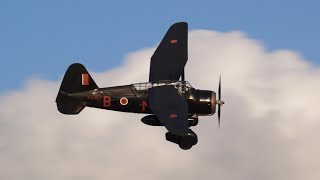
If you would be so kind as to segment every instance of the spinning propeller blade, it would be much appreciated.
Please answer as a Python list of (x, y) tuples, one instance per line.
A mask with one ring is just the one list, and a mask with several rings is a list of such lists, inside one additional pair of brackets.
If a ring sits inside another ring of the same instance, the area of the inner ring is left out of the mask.
[(220, 119), (221, 111), (221, 107), (224, 103), (225, 102), (221, 100), (221, 76), (220, 74), (219, 80), (218, 95), (218, 100), (216, 101), (218, 106), (218, 123), (220, 129)]

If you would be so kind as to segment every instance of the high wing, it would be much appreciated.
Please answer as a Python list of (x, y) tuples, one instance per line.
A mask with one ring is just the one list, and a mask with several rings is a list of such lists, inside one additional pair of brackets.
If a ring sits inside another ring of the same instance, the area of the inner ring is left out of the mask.
[(184, 71), (185, 66), (188, 58), (188, 24), (185, 22), (181, 22), (172, 25), (167, 32), (160, 44), (151, 58), (149, 81), (152, 83), (157, 82), (160, 80), (179, 80), (180, 76), (182, 76)]
[(183, 96), (179, 93), (177, 89), (172, 86), (160, 86), (149, 89), (149, 98), (150, 108), (160, 121), (167, 129), (171, 133), (177, 135), (183, 136), (188, 134), (189, 127), (188, 124), (188, 106)]

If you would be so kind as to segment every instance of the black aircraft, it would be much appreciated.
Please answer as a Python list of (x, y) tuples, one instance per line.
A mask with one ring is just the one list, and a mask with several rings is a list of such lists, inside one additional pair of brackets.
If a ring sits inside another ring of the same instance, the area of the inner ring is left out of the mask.
[(113, 87), (99, 88), (83, 65), (78, 63), (73, 64), (69, 66), (64, 77), (56, 99), (57, 107), (60, 112), (64, 114), (79, 114), (86, 106), (97, 108), (125, 112), (150, 114), (140, 119), (143, 123), (153, 126), (165, 126), (168, 131), (166, 134), (166, 140), (178, 144), (180, 148), (185, 150), (189, 149), (198, 142), (197, 136), (189, 127), (198, 125), (198, 116), (213, 115), (216, 111), (216, 104), (218, 107), (218, 121), (220, 127), (220, 106), (225, 103), (221, 99), (221, 81), (219, 78), (218, 99), (216, 99), (216, 93), (212, 91), (194, 89), (185, 79), (184, 74), (184, 70), (188, 57), (188, 26), (186, 22), (181, 22), (172, 25), (169, 29), (151, 58), (149, 82)]

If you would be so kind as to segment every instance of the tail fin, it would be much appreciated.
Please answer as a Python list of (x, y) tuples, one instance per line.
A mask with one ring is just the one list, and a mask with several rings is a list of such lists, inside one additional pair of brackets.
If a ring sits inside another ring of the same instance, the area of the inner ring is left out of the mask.
[(60, 112), (64, 114), (77, 114), (81, 112), (86, 105), (86, 103), (79, 100), (71, 96), (70, 94), (80, 92), (87, 91), (95, 89), (99, 88), (98, 87), (88, 72), (83, 65), (78, 63), (73, 63), (75, 64), (70, 65), (66, 72), (61, 85), (56, 99), (57, 107), (59, 111)]

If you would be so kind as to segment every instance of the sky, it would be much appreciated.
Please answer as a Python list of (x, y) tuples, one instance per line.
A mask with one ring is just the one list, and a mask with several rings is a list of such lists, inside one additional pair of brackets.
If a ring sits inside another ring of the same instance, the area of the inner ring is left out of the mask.
[[(320, 78), (319, 57), (317, 47), (319, 28), (317, 6), (317, 2), (271, 1), (264, 2), (252, 1), (233, 2), (229, 1), (197, 1), (153, 2), (145, 1), (108, 3), (101, 1), (57, 1), (53, 2), (33, 1), (24, 2), (12, 1), (0, 1), (0, 48), (1, 70), (5, 75), (0, 86), (0, 179), (26, 180), (59, 179), (140, 179), (213, 179), (238, 180), (261, 179), (319, 180), (320, 174), (318, 168), (320, 164), (320, 146), (318, 138), (320, 134), (320, 114), (318, 106), (320, 99)], [(86, 108), (77, 116), (67, 116), (59, 113), (54, 102), (64, 73), (69, 64), (80, 61), (87, 67), (98, 86), (102, 87), (147, 81), (151, 56), (169, 26), (176, 21), (189, 21), (189, 58), (186, 68), (186, 78), (195, 88), (217, 90), (219, 73), (222, 73), (222, 82), (223, 100), (227, 103), (222, 107), (222, 128), (218, 129), (217, 116), (201, 117), (199, 124), (192, 130), (198, 134), (199, 143), (188, 151), (183, 151), (176, 145), (165, 140), (166, 128), (145, 126), (140, 120), (142, 115), (130, 114)]]
[(80, 62), (88, 65), (89, 69), (100, 72), (120, 66), (127, 53), (157, 44), (161, 39), (167, 28), (173, 23), (181, 21), (188, 21), (190, 29), (205, 29), (216, 30), (225, 32), (239, 30), (251, 37), (260, 41), (270, 51), (278, 49), (293, 49), (314, 64), (319, 65), (320, 59), (318, 47), (320, 27), (318, 19), (319, 15), (318, 6), (318, 1), (277, 1), (273, 0), (263, 1), (246, 0), (242, 1), (232, 1), (228, 0), (220, 1), (193, 1), (189, 0), (179, 1), (116, 1), (112, 2), (102, 1), (39, 1), (10, 1), (0, 0), (0, 49), (1, 71), (7, 78), (3, 78), (0, 88), (0, 93), (11, 89), (23, 87), (25, 81), (30, 77), (39, 77), (52, 80), (60, 79), (68, 65), (74, 62)]

